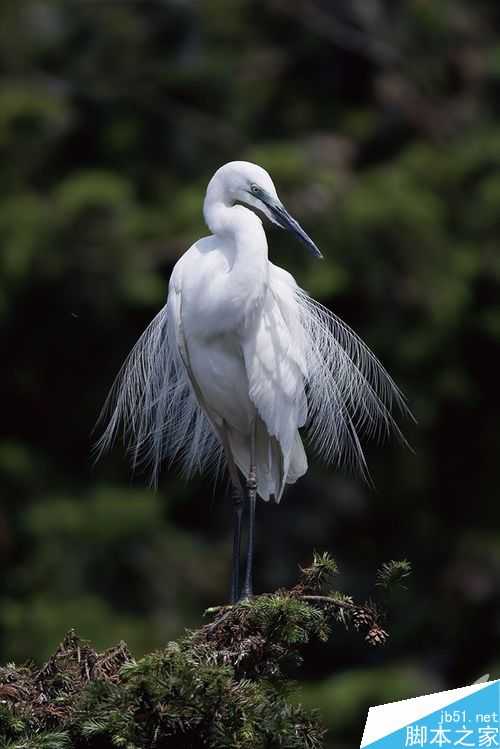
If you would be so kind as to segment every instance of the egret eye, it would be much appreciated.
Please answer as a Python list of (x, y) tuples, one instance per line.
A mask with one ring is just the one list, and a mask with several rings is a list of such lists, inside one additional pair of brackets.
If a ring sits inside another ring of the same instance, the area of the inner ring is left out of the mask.
[(258, 194), (259, 194), (261, 190), (260, 189), (256, 184), (252, 184), (250, 188), (252, 193), (257, 195)]

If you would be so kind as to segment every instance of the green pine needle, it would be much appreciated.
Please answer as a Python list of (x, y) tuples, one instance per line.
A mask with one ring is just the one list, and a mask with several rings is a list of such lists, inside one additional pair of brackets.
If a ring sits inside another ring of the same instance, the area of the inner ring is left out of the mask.
[(301, 568), (301, 581), (306, 588), (316, 591), (320, 591), (331, 582), (332, 578), (339, 573), (338, 566), (334, 558), (327, 552), (319, 553), (315, 551), (313, 555), (313, 561), (311, 566), (306, 568)]
[(407, 560), (396, 561), (392, 560), (391, 561), (385, 562), (377, 572), (376, 585), (388, 591), (397, 587), (404, 589), (406, 589), (404, 582), (412, 572), (411, 563)]

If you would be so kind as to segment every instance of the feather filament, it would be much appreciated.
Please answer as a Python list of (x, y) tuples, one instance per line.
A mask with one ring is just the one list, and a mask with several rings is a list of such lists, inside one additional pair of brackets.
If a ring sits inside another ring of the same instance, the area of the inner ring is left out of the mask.
[(218, 437), (204, 412), (199, 406), (188, 379), (176, 345), (174, 332), (171, 328), (167, 303), (151, 322), (139, 339), (125, 361), (109, 394), (100, 417), (100, 421), (109, 418), (104, 432), (96, 445), (97, 457), (110, 448), (119, 436), (130, 452), (134, 469), (139, 467), (151, 470), (151, 484), (157, 485), (161, 465), (166, 458), (170, 464), (179, 461), (187, 478), (197, 471), (218, 470), (222, 449)]
[(359, 436), (365, 434), (368, 438), (381, 439), (393, 431), (405, 443), (404, 438), (392, 414), (394, 407), (407, 416), (411, 415), (403, 395), (393, 380), (373, 353), (357, 334), (331, 311), (310, 297), (305, 291), (296, 286), (296, 296), (306, 343), (306, 356), (308, 364), (307, 385), (307, 396), (309, 413), (306, 428), (312, 445), (316, 452), (325, 462), (358, 469), (367, 479), (367, 468)]
[[(305, 361), (304, 382), (307, 405), (306, 430), (313, 449), (325, 462), (356, 469), (368, 480), (368, 472), (360, 437), (380, 439), (393, 432), (406, 442), (392, 414), (394, 409), (411, 416), (403, 395), (377, 358), (356, 333), (333, 313), (294, 284), (292, 294), (281, 294), (279, 299), (284, 318), (303, 344)], [(187, 478), (196, 472), (219, 471), (223, 460), (223, 449), (216, 430), (198, 403), (179, 353), (168, 301), (141, 336), (127, 358), (118, 375), (100, 417), (110, 416), (106, 428), (96, 446), (98, 457), (120, 436), (131, 454), (133, 467), (145, 467), (151, 471), (151, 482), (156, 486), (162, 462), (179, 461)]]

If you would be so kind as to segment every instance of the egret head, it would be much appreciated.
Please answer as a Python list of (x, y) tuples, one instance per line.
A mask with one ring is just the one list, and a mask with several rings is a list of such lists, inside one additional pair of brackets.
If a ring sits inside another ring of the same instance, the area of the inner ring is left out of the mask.
[(240, 204), (259, 214), (263, 215), (273, 223), (295, 235), (316, 257), (322, 258), (321, 252), (295, 219), (287, 211), (278, 197), (276, 189), (270, 176), (266, 170), (255, 164), (243, 161), (234, 161), (226, 164), (217, 170), (208, 185), (206, 201), (219, 201), (229, 206)]

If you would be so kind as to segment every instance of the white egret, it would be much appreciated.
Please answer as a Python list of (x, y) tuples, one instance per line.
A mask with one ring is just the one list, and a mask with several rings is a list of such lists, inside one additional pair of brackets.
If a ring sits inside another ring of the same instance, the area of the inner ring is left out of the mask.
[(242, 596), (252, 594), (252, 567), (256, 495), (279, 502), (286, 485), (295, 483), (307, 470), (308, 464), (299, 429), (305, 428), (313, 448), (329, 463), (357, 465), (364, 473), (366, 466), (358, 435), (364, 432), (372, 436), (397, 428), (391, 414), (392, 406), (408, 411), (400, 391), (374, 355), (349, 327), (298, 287), (292, 275), (268, 260), (268, 245), (260, 215), (295, 235), (316, 257), (323, 257), (317, 247), (282, 204), (269, 174), (256, 164), (236, 160), (219, 168), (208, 185), (203, 210), (205, 220), (212, 234), (195, 242), (176, 263), (170, 279), (167, 302), (142, 335), (123, 366), (107, 401), (112, 413), (99, 446), (107, 449), (121, 430), (133, 456), (133, 462), (149, 461), (155, 482), (162, 461), (180, 458), (188, 476), (196, 470), (202, 471), (225, 459), (233, 487), (234, 527), (231, 601), (240, 598), (239, 572), (244, 483), (248, 492), (249, 518), (247, 561)]

